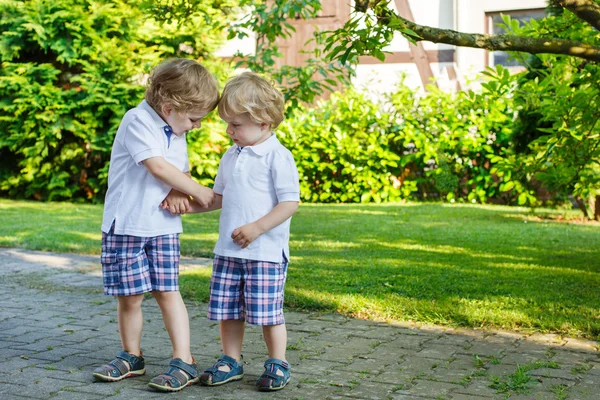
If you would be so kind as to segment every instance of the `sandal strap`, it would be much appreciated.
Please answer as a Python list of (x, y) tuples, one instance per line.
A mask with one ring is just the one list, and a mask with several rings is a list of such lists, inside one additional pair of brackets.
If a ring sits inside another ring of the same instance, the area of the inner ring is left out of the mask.
[(221, 372), (228, 372), (219, 370), (220, 365), (221, 366), (225, 366), (229, 367), (230, 371), (232, 371), (238, 363), (235, 359), (226, 355), (221, 355), (214, 365), (206, 370), (205, 369), (205, 373), (215, 374), (220, 371)]
[(264, 366), (267, 370), (269, 365), (273, 365), (277, 367), (282, 367), (282, 372), (288, 372), (290, 368), (290, 364), (285, 361), (278, 359), (274, 358), (270, 358), (265, 361)]
[(130, 371), (136, 370), (144, 367), (144, 359), (142, 353), (138, 356), (131, 354), (125, 351), (121, 351), (117, 356), (117, 358), (112, 361), (117, 361), (124, 362), (120, 360), (126, 361), (129, 365), (128, 370), (124, 372), (119, 368), (122, 374)]
[(130, 370), (130, 369), (129, 365), (124, 362), (122, 358), (117, 358), (107, 364), (106, 367), (112, 367), (117, 370), (118, 370), (120, 376), (127, 374)]
[(282, 379), (286, 377), (285, 376), (281, 376), (276, 373), (277, 372), (266, 371), (262, 374), (261, 378), (270, 378), (274, 380)]
[(187, 383), (191, 379), (186, 375), (179, 369), (171, 370), (171, 368), (168, 372), (161, 375), (162, 378), (169, 383), (172, 388), (177, 388), (182, 386)]
[[(179, 358), (175, 358), (170, 361), (169, 365), (170, 367), (167, 373), (172, 375), (177, 372), (182, 373), (179, 371), (183, 371), (188, 374), (189, 377), (194, 378), (198, 376), (198, 370), (195, 364), (195, 359), (192, 364), (185, 363), (184, 361)], [(188, 377), (185, 381), (189, 380)]]
[(176, 389), (181, 387), (187, 385), (190, 380), (198, 378), (198, 372), (196, 364), (194, 359), (192, 364), (188, 364), (179, 358), (175, 358), (170, 361), (168, 370), (164, 373), (154, 378), (151, 382), (163, 385), (167, 382), (171, 388)]

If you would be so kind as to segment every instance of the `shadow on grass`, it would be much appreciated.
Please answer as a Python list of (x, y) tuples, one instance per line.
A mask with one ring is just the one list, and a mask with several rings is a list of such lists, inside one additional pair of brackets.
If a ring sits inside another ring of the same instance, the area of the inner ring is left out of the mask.
[[(508, 207), (428, 204), (401, 205), (302, 205), (292, 221), (291, 250), (292, 254), (286, 290), (286, 305), (301, 310), (337, 311), (359, 317), (407, 320), (458, 325), (537, 329), (596, 338), (600, 333), (600, 269), (599, 226), (530, 221), (528, 210)], [(43, 250), (98, 253), (100, 249), (100, 226), (102, 207), (61, 203), (41, 203), (0, 201), (0, 245)], [(188, 256), (211, 256), (217, 233), (219, 212), (184, 217), (184, 233), (182, 237), (182, 254)], [(190, 299), (207, 301), (210, 272), (203, 275), (182, 275), (182, 292)]]
[[(597, 338), (600, 333), (600, 301), (597, 295), (600, 284), (598, 257), (600, 252), (596, 245), (600, 232), (597, 226), (576, 226), (554, 223), (524, 223), (523, 218), (528, 212), (505, 208), (463, 207), (457, 208), (438, 205), (412, 205), (406, 206), (352, 206), (338, 207), (314, 206), (301, 208), (293, 223), (304, 218), (312, 223), (299, 222), (293, 225), (292, 246), (298, 259), (292, 258), (288, 300), (300, 306), (310, 297), (310, 303), (320, 305), (315, 299), (322, 299), (324, 308), (332, 307), (336, 310), (359, 316), (423, 320), (429, 322), (475, 326), (490, 325), (511, 328), (533, 328)], [(318, 220), (325, 220), (328, 224), (318, 225)]]

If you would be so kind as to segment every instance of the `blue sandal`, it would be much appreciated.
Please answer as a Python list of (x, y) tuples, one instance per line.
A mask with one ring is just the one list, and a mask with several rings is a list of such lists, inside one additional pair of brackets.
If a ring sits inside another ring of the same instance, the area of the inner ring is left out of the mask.
[[(261, 391), (276, 391), (284, 388), (291, 379), (290, 372), (290, 365), (285, 361), (279, 359), (271, 358), (264, 363), (265, 371), (257, 382), (258, 389)], [(283, 376), (277, 374), (277, 371), (282, 371)]]
[(164, 373), (152, 379), (148, 385), (152, 388), (164, 392), (176, 392), (181, 390), (188, 386), (198, 382), (199, 378), (198, 367), (194, 358), (191, 364), (185, 363), (181, 358), (173, 358), (169, 364), (169, 369)]
[(144, 358), (140, 352), (140, 356), (136, 356), (125, 351), (121, 351), (114, 360), (94, 370), (93, 375), (96, 379), (103, 381), (114, 382), (127, 378), (135, 376), (140, 376), (145, 374), (145, 365)]
[[(207, 369), (200, 378), (200, 383), (209, 386), (215, 386), (224, 384), (228, 382), (242, 379), (244, 375), (242, 360), (238, 361), (226, 355), (221, 355), (217, 361), (212, 367)], [(223, 371), (218, 368), (226, 365), (231, 370), (227, 371)]]

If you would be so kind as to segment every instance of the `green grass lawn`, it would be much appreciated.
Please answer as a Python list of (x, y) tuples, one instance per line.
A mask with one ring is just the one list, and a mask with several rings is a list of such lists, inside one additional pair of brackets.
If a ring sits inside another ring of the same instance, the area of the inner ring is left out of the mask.
[[(542, 210), (533, 215), (526, 209), (494, 206), (428, 204), (376, 205), (317, 205), (303, 204), (292, 221), (291, 260), (286, 291), (286, 305), (297, 310), (335, 311), (363, 318), (416, 321), (457, 326), (486, 327), (554, 332), (596, 339), (600, 339), (600, 225), (553, 222), (559, 211)], [(0, 200), (0, 246), (67, 252), (99, 253), (102, 206), (64, 203), (46, 203)], [(201, 215), (185, 215), (182, 254), (188, 256), (210, 256), (217, 237), (218, 213)], [(187, 299), (207, 301), (210, 274), (209, 269), (181, 275), (182, 292)]]

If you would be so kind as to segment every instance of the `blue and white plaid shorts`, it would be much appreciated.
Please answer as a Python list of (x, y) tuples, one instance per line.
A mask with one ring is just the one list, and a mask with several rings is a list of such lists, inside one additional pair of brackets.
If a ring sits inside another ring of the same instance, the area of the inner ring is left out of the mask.
[(126, 296), (142, 294), (151, 291), (179, 291), (178, 281), (180, 250), (179, 234), (172, 234), (153, 237), (139, 237), (127, 235), (114, 235), (114, 223), (109, 233), (102, 233), (102, 251), (101, 258), (104, 286), (104, 294), (114, 296)]
[(215, 255), (211, 280), (208, 316), (209, 320), (246, 320), (249, 324), (260, 325), (277, 325), (285, 323), (283, 312), (284, 290), (288, 264), (286, 260), (282, 263), (249, 260)]

